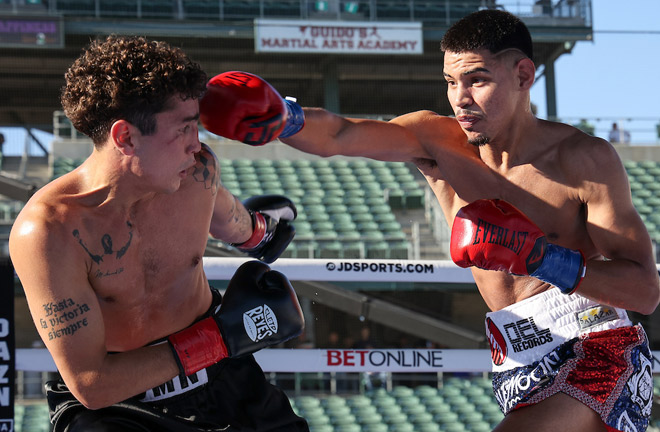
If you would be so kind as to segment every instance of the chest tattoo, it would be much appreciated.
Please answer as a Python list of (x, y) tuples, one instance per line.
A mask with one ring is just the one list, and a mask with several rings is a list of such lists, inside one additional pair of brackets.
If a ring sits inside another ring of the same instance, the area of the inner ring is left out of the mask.
[(131, 244), (133, 236), (133, 225), (128, 221), (126, 221), (129, 231), (129, 237), (127, 242), (115, 252), (113, 245), (113, 241), (110, 234), (104, 234), (101, 239), (101, 245), (102, 253), (94, 253), (85, 243), (81, 237), (78, 229), (73, 230), (72, 234), (94, 262), (98, 264), (103, 261), (103, 256), (115, 254), (116, 259), (120, 259), (124, 256)]

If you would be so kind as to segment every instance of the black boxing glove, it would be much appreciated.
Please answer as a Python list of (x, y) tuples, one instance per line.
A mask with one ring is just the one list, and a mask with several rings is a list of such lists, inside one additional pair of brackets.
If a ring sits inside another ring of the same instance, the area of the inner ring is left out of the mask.
[(187, 376), (229, 357), (238, 357), (253, 353), (265, 347), (281, 343), (300, 335), (304, 327), (304, 318), (295, 293), (289, 281), (282, 273), (271, 270), (269, 266), (258, 261), (249, 261), (240, 266), (228, 284), (222, 303), (210, 317), (201, 320), (189, 327), (167, 337), (182, 375)]
[(242, 202), (253, 218), (253, 234), (245, 243), (231, 245), (251, 256), (269, 264), (275, 261), (282, 253), (293, 239), (295, 234), (295, 227), (288, 223), (297, 217), (296, 207), (290, 199), (279, 195), (262, 195), (249, 198)]

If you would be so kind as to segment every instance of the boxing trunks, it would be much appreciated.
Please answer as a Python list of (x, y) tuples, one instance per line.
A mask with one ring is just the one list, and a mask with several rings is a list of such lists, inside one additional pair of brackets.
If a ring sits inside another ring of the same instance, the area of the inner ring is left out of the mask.
[(486, 329), (491, 349), (493, 368), (493, 390), (504, 415), (512, 410), (537, 403), (559, 392), (564, 393), (580, 401), (598, 413), (609, 431), (643, 431), (647, 428), (651, 412), (653, 392), (652, 359), (645, 332), (640, 325), (633, 326), (624, 310), (600, 304), (576, 294), (566, 295), (554, 288), (486, 316)]
[[(88, 410), (76, 399), (61, 380), (48, 382), (46, 387), (53, 432), (83, 431), (87, 430), (130, 431), (179, 431), (183, 432), (248, 431), (309, 431), (306, 421), (294, 413), (287, 397), (281, 390), (267, 382), (264, 373), (252, 355), (239, 358), (228, 358), (186, 377), (177, 377), (155, 388), (109, 407), (97, 410)], [(213, 303), (204, 318), (221, 303), (221, 294), (214, 290)]]

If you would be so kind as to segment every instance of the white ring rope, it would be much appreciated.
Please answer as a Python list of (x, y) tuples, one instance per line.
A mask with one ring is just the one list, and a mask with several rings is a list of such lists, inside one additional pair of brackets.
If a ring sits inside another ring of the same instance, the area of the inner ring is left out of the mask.
[[(458, 267), (450, 260), (384, 260), (362, 259), (296, 259), (282, 258), (270, 265), (271, 269), (282, 272), (290, 280), (304, 281), (367, 282), (418, 282), (441, 283), (475, 283), (470, 270)], [(205, 257), (203, 261), (208, 280), (229, 280), (240, 265), (249, 260), (245, 258), (231, 258)]]

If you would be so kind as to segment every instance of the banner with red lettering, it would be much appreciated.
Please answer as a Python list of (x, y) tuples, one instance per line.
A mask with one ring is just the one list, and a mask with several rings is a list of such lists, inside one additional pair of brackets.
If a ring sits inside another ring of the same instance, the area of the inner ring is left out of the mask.
[(280, 349), (267, 349), (255, 353), (255, 357), (265, 371), (278, 372), (359, 372), (377, 371), (403, 373), (408, 372), (482, 372), (491, 370), (490, 351), (482, 350), (454, 349), (450, 350), (430, 349), (294, 349), (290, 350)]
[[(254, 356), (265, 372), (376, 372), (380, 371), (401, 372), (490, 372), (492, 368), (491, 353), (486, 349), (371, 349), (367, 350), (353, 349), (283, 349), (269, 348), (255, 353)], [(57, 371), (52, 358), (46, 349), (18, 349), (16, 353), (16, 369), (26, 371)], [(660, 351), (653, 351), (653, 373), (660, 373), (660, 364), (656, 359), (660, 358)]]
[(321, 53), (362, 54), (423, 54), (423, 39), (421, 22), (365, 22), (343, 21), (312, 21), (255, 19), (255, 52)]

